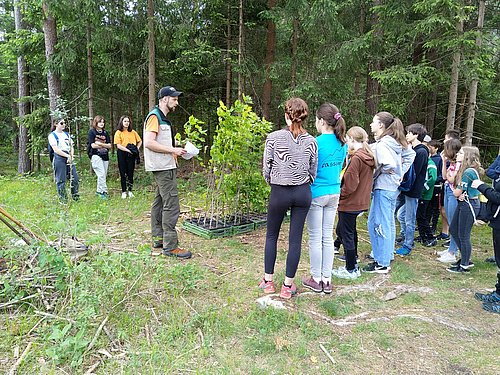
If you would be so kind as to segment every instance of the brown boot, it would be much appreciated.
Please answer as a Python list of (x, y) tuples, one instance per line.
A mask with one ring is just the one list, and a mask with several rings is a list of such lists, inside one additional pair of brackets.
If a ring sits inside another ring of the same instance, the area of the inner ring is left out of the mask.
[(176, 248), (172, 250), (163, 250), (163, 255), (168, 256), (174, 256), (178, 258), (184, 259), (188, 259), (192, 257), (192, 253), (190, 251), (180, 248)]

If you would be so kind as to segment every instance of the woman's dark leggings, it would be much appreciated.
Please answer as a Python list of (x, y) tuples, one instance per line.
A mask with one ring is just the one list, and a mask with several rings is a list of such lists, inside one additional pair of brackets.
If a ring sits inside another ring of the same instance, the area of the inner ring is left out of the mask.
[(128, 152), (123, 151), (119, 149), (117, 151), (117, 155), (119, 171), (120, 175), (121, 185), (122, 192), (132, 191), (134, 171), (135, 165), (135, 157), (130, 157)]
[(357, 231), (356, 226), (356, 221), (358, 216), (360, 212), (344, 212), (338, 211), (338, 221), (336, 229), (337, 241), (343, 244), (344, 248), (345, 255), (346, 261), (346, 269), (350, 271), (355, 269), (356, 263), (358, 239)]
[[(472, 227), (474, 223), (474, 217), (472, 213), (471, 207), (467, 201), (458, 201), (458, 205), (450, 225), (450, 232), (456, 242), (461, 254), (461, 265), (469, 266), (472, 250), (472, 246), (470, 238)], [(478, 214), (480, 204), (478, 199), (471, 199), (470, 203), (475, 212), (475, 216)]]
[(498, 268), (497, 270), (497, 274), (496, 293), (500, 295), (500, 228), (493, 228), (493, 241), (494, 253), (496, 264)]
[(309, 183), (297, 186), (284, 186), (271, 184), (271, 192), (269, 200), (267, 218), (267, 227), (264, 260), (265, 266), (265, 273), (269, 274), (273, 274), (277, 253), (277, 242), (284, 217), (289, 208), (291, 212), (289, 236), (289, 246), (286, 264), (286, 276), (290, 278), (295, 277), (300, 258), (302, 237), (305, 220), (311, 204), (312, 196)]

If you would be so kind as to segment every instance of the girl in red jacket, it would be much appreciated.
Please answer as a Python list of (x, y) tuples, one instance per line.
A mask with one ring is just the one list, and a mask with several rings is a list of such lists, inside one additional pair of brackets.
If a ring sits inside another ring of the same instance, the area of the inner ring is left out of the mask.
[(358, 215), (363, 212), (368, 210), (370, 204), (370, 200), (373, 182), (373, 171), (375, 167), (375, 159), (374, 154), (368, 144), (368, 136), (365, 130), (360, 127), (356, 126), (351, 128), (347, 131), (347, 143), (351, 157), (343, 176), (338, 212), (339, 217), (336, 229), (336, 235), (344, 247), (346, 262), (346, 266), (332, 270), (332, 276), (348, 279), (354, 279), (360, 276), (360, 272), (356, 261), (357, 253), (357, 239), (356, 220)]

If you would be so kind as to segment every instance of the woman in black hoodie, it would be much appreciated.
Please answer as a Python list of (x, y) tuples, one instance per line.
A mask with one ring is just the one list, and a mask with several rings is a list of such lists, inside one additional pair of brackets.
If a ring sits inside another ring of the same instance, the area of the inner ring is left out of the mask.
[(500, 176), (497, 175), (493, 185), (494, 189), (480, 180), (474, 180), (471, 184), (472, 187), (478, 189), (488, 200), (486, 208), (489, 225), (492, 229), (493, 243), (495, 259), (498, 268), (497, 271), (497, 277), (496, 290), (490, 294), (475, 293), (475, 298), (483, 302), (483, 309), (492, 312), (500, 314)]

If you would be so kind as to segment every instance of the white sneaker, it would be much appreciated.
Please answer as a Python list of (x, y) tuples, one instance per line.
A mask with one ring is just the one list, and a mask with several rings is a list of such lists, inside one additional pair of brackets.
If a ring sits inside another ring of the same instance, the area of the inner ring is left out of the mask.
[(448, 252), (447, 252), (440, 257), (436, 259), (439, 260), (437, 261), (444, 263), (452, 263), (456, 262), (456, 258), (455, 255)]
[(133, 195), (132, 191), (129, 191), (128, 193), (128, 197), (131, 198), (135, 197), (134, 196), (134, 193)]
[(122, 192), (121, 197), (122, 199), (126, 199), (127, 197), (127, 193), (126, 192)]
[(332, 276), (335, 277), (345, 279), (355, 279), (361, 276), (361, 274), (358, 268), (356, 268), (352, 271), (350, 272), (343, 266), (342, 266), (337, 269), (332, 269)]
[(448, 251), (448, 249), (444, 249), (446, 250), (438, 251), (435, 253), (440, 257), (446, 254), (446, 253), (450, 253)]

